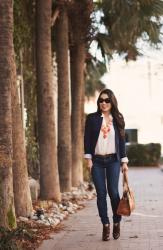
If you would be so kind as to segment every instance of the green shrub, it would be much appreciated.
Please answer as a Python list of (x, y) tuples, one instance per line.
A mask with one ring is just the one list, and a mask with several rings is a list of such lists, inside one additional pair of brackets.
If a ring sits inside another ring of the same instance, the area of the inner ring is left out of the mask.
[(163, 165), (163, 156), (161, 156), (160, 159), (160, 165)]
[(127, 155), (129, 159), (129, 165), (132, 166), (158, 166), (160, 162), (161, 150), (161, 145), (158, 143), (151, 143), (147, 144), (135, 144), (127, 145), (126, 147), (127, 151)]

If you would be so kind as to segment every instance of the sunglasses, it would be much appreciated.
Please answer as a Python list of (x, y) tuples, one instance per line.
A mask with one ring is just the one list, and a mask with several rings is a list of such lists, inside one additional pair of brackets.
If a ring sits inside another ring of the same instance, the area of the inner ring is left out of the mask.
[(103, 103), (103, 102), (107, 103), (111, 103), (111, 100), (109, 98), (103, 99), (104, 98), (99, 98), (99, 103)]

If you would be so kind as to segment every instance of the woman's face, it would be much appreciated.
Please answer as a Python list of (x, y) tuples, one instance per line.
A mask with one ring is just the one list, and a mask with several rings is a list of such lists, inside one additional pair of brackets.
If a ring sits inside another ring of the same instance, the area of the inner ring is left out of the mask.
[(111, 101), (107, 94), (103, 93), (100, 97), (99, 99), (99, 103), (100, 109), (102, 112), (107, 112), (111, 111), (111, 107), (112, 107), (110, 100)]

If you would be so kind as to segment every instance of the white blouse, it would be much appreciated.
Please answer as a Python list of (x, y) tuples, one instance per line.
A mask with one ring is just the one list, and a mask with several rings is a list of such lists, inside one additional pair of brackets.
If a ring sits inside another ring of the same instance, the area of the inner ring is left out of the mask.
[[(115, 142), (115, 132), (113, 124), (113, 118), (110, 114), (110, 122), (107, 127), (106, 121), (104, 116), (102, 113), (103, 120), (101, 128), (98, 139), (95, 149), (95, 154), (103, 155), (108, 154), (116, 153)], [(110, 129), (109, 130), (109, 131), (106, 130)]]

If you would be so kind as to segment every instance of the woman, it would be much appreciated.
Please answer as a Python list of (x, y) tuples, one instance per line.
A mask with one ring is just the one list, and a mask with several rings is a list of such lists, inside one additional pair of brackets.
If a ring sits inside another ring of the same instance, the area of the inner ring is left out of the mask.
[(87, 159), (87, 166), (91, 173), (93, 182), (94, 183), (97, 195), (97, 205), (100, 218), (103, 225), (102, 240), (106, 241), (110, 239), (110, 222), (107, 211), (107, 201), (106, 197), (108, 192), (110, 198), (113, 215), (113, 238), (118, 239), (120, 235), (120, 226), (121, 216), (116, 213), (117, 209), (120, 199), (118, 187), (120, 169), (122, 166), (122, 172), (128, 170), (128, 159), (126, 155), (125, 142), (125, 124), (123, 116), (119, 111), (117, 101), (115, 96), (113, 92), (109, 89), (104, 89), (100, 94), (97, 101), (97, 112), (89, 114), (86, 119), (84, 141), (85, 158)]

